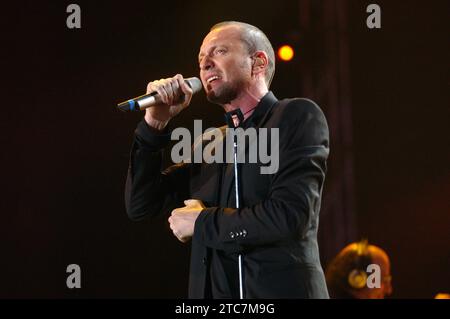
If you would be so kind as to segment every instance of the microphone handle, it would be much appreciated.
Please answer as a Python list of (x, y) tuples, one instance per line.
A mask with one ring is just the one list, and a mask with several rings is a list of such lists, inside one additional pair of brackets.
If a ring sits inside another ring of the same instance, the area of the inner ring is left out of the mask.
[(161, 102), (160, 96), (159, 96), (156, 91), (151, 93), (142, 95), (126, 101), (119, 103), (117, 106), (120, 110), (125, 112), (132, 111), (140, 111), (144, 110), (149, 107), (153, 106)]

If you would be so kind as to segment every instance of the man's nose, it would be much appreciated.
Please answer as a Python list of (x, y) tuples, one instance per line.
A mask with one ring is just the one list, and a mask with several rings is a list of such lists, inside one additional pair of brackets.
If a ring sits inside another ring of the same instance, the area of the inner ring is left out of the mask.
[(202, 70), (207, 71), (211, 69), (214, 65), (213, 61), (209, 57), (205, 56), (202, 61), (200, 67)]

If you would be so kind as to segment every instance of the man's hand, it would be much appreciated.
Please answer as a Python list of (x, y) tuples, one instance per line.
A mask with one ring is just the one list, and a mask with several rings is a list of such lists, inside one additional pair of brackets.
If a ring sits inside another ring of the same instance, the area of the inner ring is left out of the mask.
[[(157, 92), (161, 98), (162, 104), (151, 107), (146, 109), (145, 120), (148, 125), (158, 130), (162, 130), (166, 126), (170, 119), (171, 119), (179, 113), (189, 105), (192, 98), (193, 92), (189, 85), (184, 80), (183, 75), (178, 74), (171, 78), (163, 79), (156, 81), (150, 82), (147, 87), (147, 93)], [(180, 100), (181, 95), (184, 95), (184, 98)]]
[(172, 211), (171, 215), (168, 220), (170, 224), (170, 227), (174, 234), (181, 242), (185, 243), (193, 236), (194, 230), (195, 222), (197, 218), (200, 213), (205, 207), (201, 200), (190, 199), (184, 201), (185, 207), (178, 208)]

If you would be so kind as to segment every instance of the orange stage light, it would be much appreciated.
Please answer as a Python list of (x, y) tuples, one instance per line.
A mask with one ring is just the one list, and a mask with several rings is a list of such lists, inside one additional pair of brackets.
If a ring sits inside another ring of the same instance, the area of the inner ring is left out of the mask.
[(292, 47), (288, 45), (282, 45), (278, 50), (278, 56), (281, 60), (286, 61), (291, 61), (294, 55), (294, 51)]

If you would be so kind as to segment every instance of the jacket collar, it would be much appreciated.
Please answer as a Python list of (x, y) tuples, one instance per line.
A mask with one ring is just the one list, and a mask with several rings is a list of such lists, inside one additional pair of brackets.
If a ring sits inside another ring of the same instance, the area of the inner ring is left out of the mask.
[[(244, 128), (253, 127), (259, 127), (273, 106), (278, 100), (270, 90), (269, 92), (265, 94), (256, 107), (252, 115), (244, 121), (240, 126)], [(229, 127), (234, 127), (232, 123), (232, 118), (234, 114), (240, 119), (242, 123), (243, 116), (243, 112), (240, 108), (229, 112), (226, 112), (225, 115), (226, 122)]]

